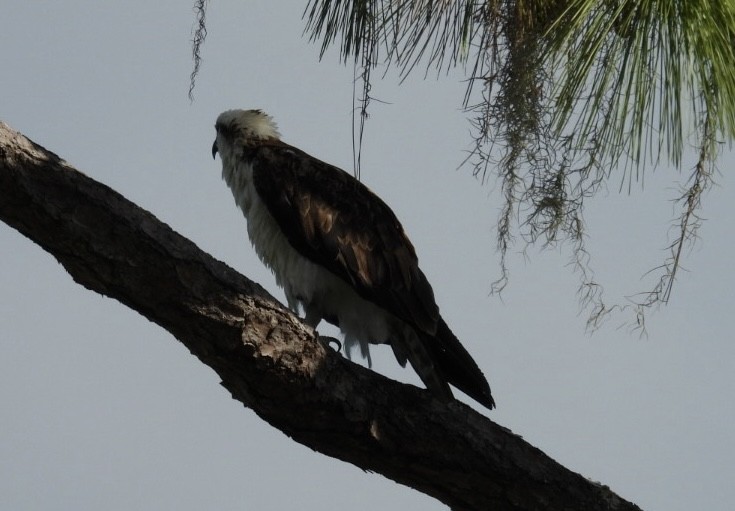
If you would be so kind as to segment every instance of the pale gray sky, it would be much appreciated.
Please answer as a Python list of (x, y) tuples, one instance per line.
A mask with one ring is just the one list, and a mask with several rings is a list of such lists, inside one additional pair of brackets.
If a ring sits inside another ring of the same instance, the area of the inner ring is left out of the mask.
[[(498, 275), (492, 228), (500, 203), (490, 186), (483, 187), (464, 170), (455, 171), (469, 143), (469, 127), (459, 107), (464, 86), (459, 75), (423, 81), (417, 77), (398, 87), (394, 73), (375, 85), (374, 95), (390, 104), (374, 104), (363, 151), (363, 180), (393, 206), (416, 246), (445, 318), (488, 376), (499, 408), (488, 415), (570, 468), (605, 485), (650, 511), (728, 510), (735, 499), (734, 371), (732, 254), (734, 250), (732, 154), (723, 155), (718, 186), (706, 196), (702, 240), (688, 255), (671, 304), (649, 319), (649, 338), (642, 340), (611, 323), (592, 337), (586, 335), (575, 297), (576, 279), (566, 266), (570, 254), (566, 249), (511, 259), (512, 279), (503, 301), (488, 296), (490, 282)], [(229, 397), (214, 375), (168, 334), (119, 303), (78, 287), (52, 257), (4, 224), (0, 228), (0, 510), (246, 509), (444, 509), (436, 500), (296, 444)], [(214, 119), (222, 109), (260, 107), (273, 114), (286, 140), (329, 162), (351, 169), (351, 68), (339, 65), (334, 52), (318, 63), (318, 48), (301, 38), (303, 1), (226, 1), (210, 3), (204, 61), (192, 105), (187, 99), (192, 18), (191, 1), (76, 2), (5, 2), (0, 20), (0, 119), (147, 209), (218, 258), (282, 296), (246, 241), (245, 223), (220, 177), (220, 162), (210, 158)], [(645, 192), (621, 197), (615, 188), (589, 205), (590, 248), (610, 299), (646, 288), (639, 276), (663, 260), (672, 210), (672, 171), (663, 168), (648, 176)], [(411, 371), (399, 369), (387, 350), (375, 350), (375, 369), (395, 378), (417, 382)]]

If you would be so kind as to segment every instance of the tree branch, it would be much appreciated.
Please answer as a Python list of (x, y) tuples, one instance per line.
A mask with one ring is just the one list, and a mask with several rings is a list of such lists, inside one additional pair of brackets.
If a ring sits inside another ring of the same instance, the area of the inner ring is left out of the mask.
[(312, 331), (256, 284), (205, 253), (156, 218), (111, 189), (82, 174), (56, 156), (0, 122), (0, 218), (52, 254), (76, 282), (93, 291), (115, 298), (170, 332), (203, 362), (215, 370), (232, 396), (294, 440), (320, 452), (374, 472), (433, 496), (456, 510), (638, 510), (636, 506), (620, 498), (604, 486), (569, 471), (514, 434), (459, 402), (442, 404), (421, 388), (395, 382), (349, 361), (319, 343)]

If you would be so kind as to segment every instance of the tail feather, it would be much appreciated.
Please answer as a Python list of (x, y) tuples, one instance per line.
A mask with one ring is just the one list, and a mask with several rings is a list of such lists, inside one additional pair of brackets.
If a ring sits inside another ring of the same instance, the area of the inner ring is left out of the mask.
[(436, 368), (447, 382), (451, 384), (478, 402), (490, 409), (495, 408), (495, 403), (487, 380), (474, 360), (451, 331), (446, 323), (440, 318), (435, 336), (426, 335), (422, 336)]
[(430, 392), (440, 400), (448, 402), (453, 400), (453, 396), (447, 380), (444, 376), (443, 372), (437, 365), (436, 355), (416, 330), (406, 325), (402, 336), (399, 337), (400, 341), (391, 343), (396, 359), (404, 366), (407, 359), (415, 371)]

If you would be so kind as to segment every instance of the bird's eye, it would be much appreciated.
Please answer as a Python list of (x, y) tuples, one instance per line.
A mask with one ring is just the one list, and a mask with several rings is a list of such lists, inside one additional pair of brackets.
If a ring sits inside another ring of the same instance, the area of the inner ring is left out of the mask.
[(234, 128), (230, 125), (225, 125), (221, 124), (215, 126), (217, 133), (222, 135), (226, 137), (230, 137), (234, 132)]

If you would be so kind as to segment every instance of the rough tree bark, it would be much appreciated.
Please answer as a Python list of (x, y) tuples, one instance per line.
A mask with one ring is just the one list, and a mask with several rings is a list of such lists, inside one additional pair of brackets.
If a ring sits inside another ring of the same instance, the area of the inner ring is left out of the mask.
[(207, 254), (165, 224), (103, 184), (90, 179), (56, 156), (0, 122), (0, 218), (52, 254), (79, 285), (116, 299), (169, 331), (203, 362), (215, 370), (234, 398), (256, 412), (262, 419), (303, 445), (419, 490), (458, 510), (639, 510), (607, 488), (565, 468), (516, 435), (459, 402), (442, 404), (421, 388), (395, 382), (351, 362), (321, 344), (309, 328), (257, 285)]

